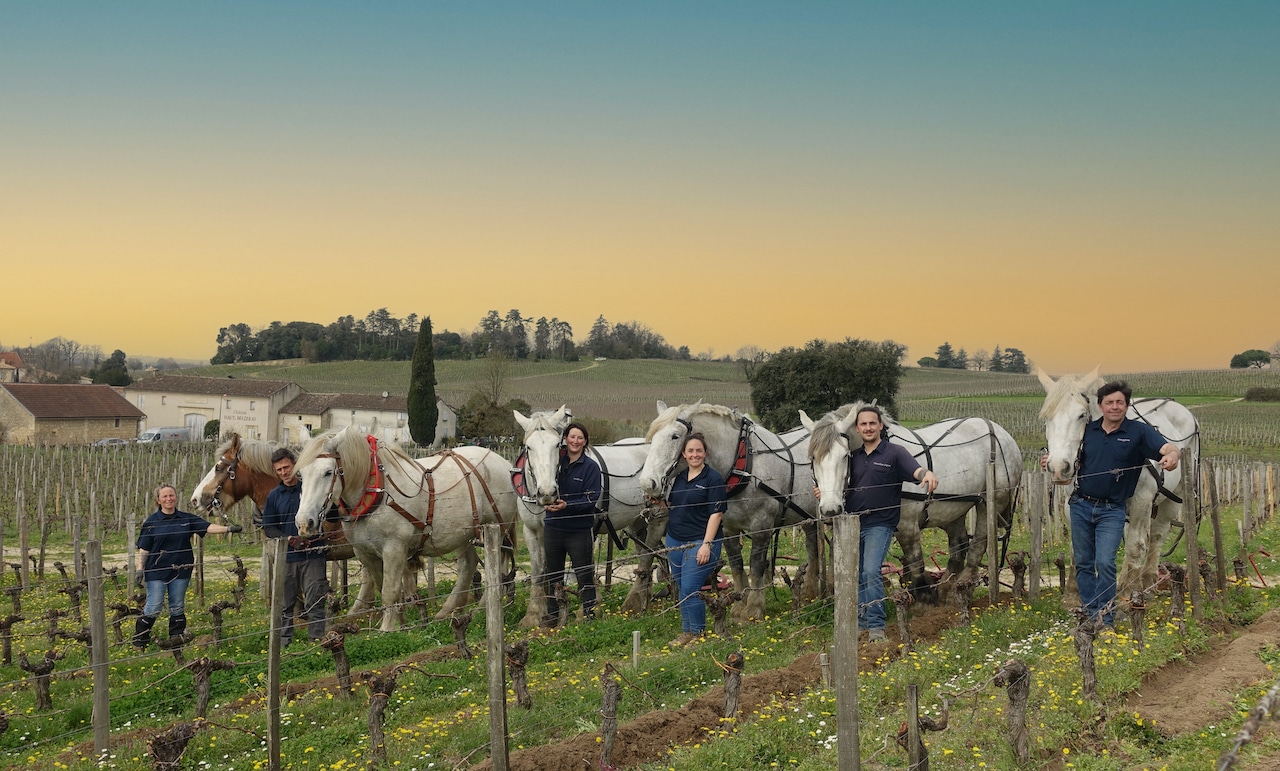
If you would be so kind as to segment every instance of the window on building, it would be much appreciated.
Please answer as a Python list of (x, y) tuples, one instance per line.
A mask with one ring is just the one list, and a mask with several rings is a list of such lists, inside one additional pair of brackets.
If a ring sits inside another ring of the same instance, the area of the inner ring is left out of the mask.
[(231, 408), (232, 404), (230, 399), (226, 399), (226, 408), (229, 409)]
[(120, 426), (120, 420), (119, 418), (115, 418), (114, 423), (114, 427), (119, 428)]
[(162, 394), (161, 399), (161, 404), (162, 406), (167, 404), (167, 396)]
[(145, 408), (145, 394), (138, 394), (137, 404), (140, 409)]

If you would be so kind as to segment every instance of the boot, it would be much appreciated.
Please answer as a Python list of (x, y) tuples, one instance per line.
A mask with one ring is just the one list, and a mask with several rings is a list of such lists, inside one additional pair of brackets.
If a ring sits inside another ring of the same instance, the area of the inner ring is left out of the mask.
[(187, 619), (185, 614), (178, 614), (169, 616), (168, 627), (168, 633), (170, 638), (181, 636), (185, 631), (187, 624)]
[(141, 651), (146, 648), (150, 642), (152, 628), (157, 620), (156, 617), (139, 616), (135, 623), (135, 631), (132, 642), (133, 646)]

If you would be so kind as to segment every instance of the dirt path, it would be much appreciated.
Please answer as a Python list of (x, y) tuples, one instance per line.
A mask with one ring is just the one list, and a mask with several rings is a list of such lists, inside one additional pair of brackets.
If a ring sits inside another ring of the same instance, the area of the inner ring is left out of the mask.
[(1126, 701), (1126, 709), (1152, 721), (1164, 735), (1172, 737), (1202, 728), (1230, 716), (1234, 710), (1232, 702), (1235, 694), (1248, 687), (1271, 679), (1271, 675), (1257, 654), (1280, 639), (1280, 609), (1267, 612), (1235, 638), (1185, 662), (1173, 662), (1149, 674)]

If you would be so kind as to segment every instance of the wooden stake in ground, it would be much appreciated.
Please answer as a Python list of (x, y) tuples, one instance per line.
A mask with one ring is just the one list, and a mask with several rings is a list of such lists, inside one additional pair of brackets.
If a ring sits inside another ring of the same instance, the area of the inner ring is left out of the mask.
[(994, 681), (997, 686), (1006, 687), (1010, 704), (1008, 716), (1009, 742), (1012, 748), (1019, 767), (1026, 767), (1029, 763), (1029, 739), (1026, 721), (1026, 715), (1030, 682), (1027, 664), (1015, 659), (1009, 659), (998, 672)]
[(723, 666), (724, 674), (724, 696), (725, 700), (724, 715), (725, 719), (735, 719), (737, 714), (743, 670), (745, 666), (745, 654), (741, 651), (735, 651), (728, 656)]
[(335, 663), (335, 672), (340, 691), (345, 697), (354, 694), (354, 687), (350, 671), (350, 662), (345, 650), (345, 635), (358, 632), (358, 628), (353, 624), (341, 622), (328, 631), (320, 643), (323, 648), (330, 651)]
[(1097, 695), (1097, 681), (1093, 647), (1093, 643), (1097, 633), (1096, 619), (1085, 616), (1087, 612), (1082, 608), (1073, 608), (1070, 613), (1077, 619), (1077, 625), (1073, 633), (1074, 642), (1082, 673), (1082, 689), (1086, 698), (1096, 701)]
[(1014, 552), (1008, 555), (1008, 563), (1013, 573), (1014, 579), (1012, 590), (1012, 598), (1016, 600), (1024, 599), (1026, 595), (1025, 585), (1027, 565), (1024, 552)]
[(891, 598), (895, 606), (900, 638), (904, 655), (911, 653), (913, 649), (912, 641), (909, 629), (909, 620), (908, 607), (913, 600), (910, 592), (902, 587), (892, 593)]
[(451, 625), (455, 638), (456, 646), (461, 656), (466, 659), (470, 659), (474, 656), (472, 652), (468, 647), (466, 639), (467, 629), (473, 617), (470, 612), (459, 613), (455, 612), (450, 618)]
[(21, 614), (12, 614), (0, 620), (0, 655), (2, 655), (3, 664), (7, 666), (12, 665), (12, 625), (26, 620)]
[(1170, 576), (1170, 589), (1171, 593), (1170, 612), (1169, 620), (1176, 625), (1180, 634), (1185, 634), (1185, 608), (1186, 572), (1184, 566), (1170, 562), (1165, 566)]
[(368, 765), (372, 768), (377, 768), (387, 760), (383, 729), (384, 713), (401, 670), (397, 667), (385, 676), (370, 673), (367, 677), (371, 694), (368, 718), (368, 723), (372, 756)]
[(1129, 612), (1133, 637), (1139, 650), (1143, 649), (1143, 635), (1145, 628), (1145, 594), (1140, 591), (1131, 592)]
[(601, 710), (602, 720), (601, 734), (602, 742), (600, 769), (615, 769), (610, 759), (617, 731), (617, 706), (621, 696), (621, 682), (612, 664), (606, 663), (601, 676), (604, 691)]
[(737, 593), (714, 591), (708, 592), (702, 591), (698, 593), (713, 616), (713, 633), (722, 638), (729, 637), (728, 616), (729, 610), (736, 600), (741, 599), (742, 595)]

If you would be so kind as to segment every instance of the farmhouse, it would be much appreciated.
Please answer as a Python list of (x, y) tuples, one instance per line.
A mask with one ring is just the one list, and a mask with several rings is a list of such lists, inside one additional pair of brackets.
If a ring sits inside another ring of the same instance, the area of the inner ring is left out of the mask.
[(16, 444), (45, 445), (85, 444), (108, 438), (134, 439), (146, 415), (108, 385), (0, 383), (0, 432), (4, 441)]
[(280, 436), (280, 411), (289, 402), (303, 393), (303, 389), (293, 382), (250, 379), (156, 376), (136, 381), (125, 389), (125, 397), (146, 415), (145, 428), (152, 426), (185, 426), (191, 429), (193, 436), (203, 436), (205, 424), (211, 420), (218, 420), (222, 434), (233, 431), (248, 439), (274, 439)]
[[(281, 410), (281, 432), (278, 439), (283, 443), (298, 445), (315, 433), (352, 426), (386, 441), (407, 444), (413, 442), (407, 424), (407, 398), (383, 392), (382, 396), (359, 394), (305, 393), (294, 399)], [(455, 437), (457, 432), (457, 419), (455, 411), (442, 401), (437, 399), (438, 416), (434, 446), (438, 446), (446, 438)]]
[(15, 351), (0, 352), (0, 382), (15, 383), (22, 382), (27, 373), (26, 365), (20, 355)]

